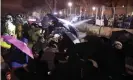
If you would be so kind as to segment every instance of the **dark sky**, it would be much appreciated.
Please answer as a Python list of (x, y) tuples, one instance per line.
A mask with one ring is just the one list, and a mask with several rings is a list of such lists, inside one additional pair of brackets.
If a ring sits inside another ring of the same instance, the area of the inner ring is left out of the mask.
[[(9, 11), (16, 12), (21, 12), (32, 9), (33, 8), (39, 6), (37, 7), (45, 5), (45, 0), (2, 0), (2, 11), (4, 12), (8, 12), (6, 11), (11, 12)], [(57, 0), (57, 7), (58, 9), (62, 9), (66, 7), (67, 7), (67, 2), (70, 0)], [(107, 1), (109, 0), (87, 0), (90, 1), (94, 4), (103, 4)], [(127, 0), (120, 0), (120, 2), (118, 3), (125, 4), (126, 4)], [(133, 3), (133, 0), (128, 0), (132, 2), (130, 2), (128, 3)], [(76, 0), (72, 0), (70, 1), (74, 1)]]
[[(36, 7), (45, 6), (45, 0), (2, 0), (2, 12), (11, 12), (9, 11), (14, 12), (21, 12), (32, 9), (32, 8)], [(58, 9), (61, 9), (65, 7), (64, 4), (65, 6), (65, 2), (63, 2), (68, 0), (57, 0), (57, 5)]]

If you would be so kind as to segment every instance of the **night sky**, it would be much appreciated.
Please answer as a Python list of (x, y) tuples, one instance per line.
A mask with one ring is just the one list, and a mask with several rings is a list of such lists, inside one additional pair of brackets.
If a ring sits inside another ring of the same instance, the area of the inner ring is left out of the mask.
[[(36, 7), (40, 7), (45, 5), (45, 0), (2, 0), (2, 13), (7, 12), (24, 12), (28, 10), (30, 10)], [(62, 9), (66, 7), (65, 5), (64, 7), (65, 3), (64, 1), (67, 1), (65, 0), (57, 0), (57, 7), (58, 9)]]
[[(45, 5), (45, 0), (2, 0), (2, 12), (22, 12), (32, 9), (32, 8), (41, 6)], [(67, 3), (69, 0), (57, 0), (57, 9), (62, 9), (67, 7)], [(106, 4), (104, 3), (110, 0), (99, 0), (101, 1), (97, 0), (88, 0), (86, 1), (91, 1), (92, 4)], [(126, 4), (127, 0), (118, 0), (120, 1), (119, 4), (122, 4), (120, 5), (125, 4)], [(129, 0), (129, 3), (133, 3), (133, 0)], [(80, 1), (78, 0), (70, 0), (73, 1), (73, 2), (76, 1)]]

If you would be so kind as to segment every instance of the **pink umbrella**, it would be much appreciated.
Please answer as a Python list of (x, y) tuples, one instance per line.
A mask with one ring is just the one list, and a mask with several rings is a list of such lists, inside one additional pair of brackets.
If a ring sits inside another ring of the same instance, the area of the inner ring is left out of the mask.
[(34, 58), (32, 52), (30, 48), (28, 48), (27, 44), (19, 40), (14, 37), (7, 35), (1, 37), (3, 38), (3, 39), (11, 44), (12, 44), (22, 51), (23, 52), (32, 58)]

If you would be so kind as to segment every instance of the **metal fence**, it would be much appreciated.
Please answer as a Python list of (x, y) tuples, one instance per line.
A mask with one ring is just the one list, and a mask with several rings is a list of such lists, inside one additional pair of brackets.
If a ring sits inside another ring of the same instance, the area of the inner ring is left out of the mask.
[[(73, 8), (75, 7), (71, 8), (60, 10), (64, 13), (62, 14), (67, 16), (72, 14), (77, 15), (96, 15), (96, 8), (98, 10), (98, 14), (100, 15), (102, 11), (102, 7), (95, 7), (93, 10), (93, 7), (90, 7), (87, 9), (82, 10), (81, 8)], [(121, 14), (133, 15), (133, 7), (126, 7), (122, 6), (124, 7), (114, 7), (116, 8), (108, 7), (104, 7), (105, 9), (103, 14), (111, 16), (110, 15), (116, 14), (120, 15)], [(113, 10), (113, 9), (115, 9), (114, 13)]]

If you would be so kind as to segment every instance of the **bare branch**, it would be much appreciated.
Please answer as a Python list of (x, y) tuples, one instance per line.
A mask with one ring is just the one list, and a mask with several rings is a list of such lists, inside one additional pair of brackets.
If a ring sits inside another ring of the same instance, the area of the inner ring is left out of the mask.
[(48, 6), (51, 12), (52, 12), (52, 8), (49, 2), (47, 1), (49, 0), (45, 0), (45, 2)]

